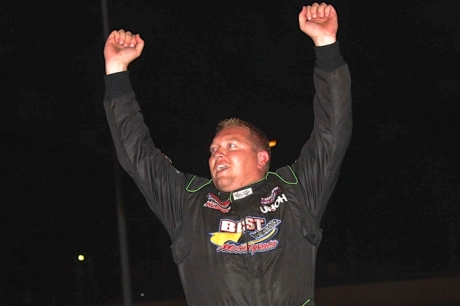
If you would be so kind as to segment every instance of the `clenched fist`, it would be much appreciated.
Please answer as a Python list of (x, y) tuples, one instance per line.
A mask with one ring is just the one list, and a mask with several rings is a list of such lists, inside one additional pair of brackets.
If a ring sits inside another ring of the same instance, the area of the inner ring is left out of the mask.
[(106, 41), (104, 49), (104, 53), (106, 70), (106, 74), (110, 74), (127, 70), (129, 64), (141, 55), (144, 45), (144, 41), (139, 34), (132, 34), (131, 32), (121, 29), (117, 31), (112, 31)]
[(338, 29), (338, 16), (333, 6), (325, 3), (317, 4), (319, 3), (313, 3), (312, 5), (304, 6), (299, 14), (299, 26), (301, 30), (311, 38), (316, 46), (322, 46), (334, 43), (335, 42)]

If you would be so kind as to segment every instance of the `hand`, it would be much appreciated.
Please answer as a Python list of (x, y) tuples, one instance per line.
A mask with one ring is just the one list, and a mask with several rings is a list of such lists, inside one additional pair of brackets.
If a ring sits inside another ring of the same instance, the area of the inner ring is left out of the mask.
[(117, 72), (126, 71), (130, 63), (140, 56), (144, 47), (144, 40), (142, 40), (139, 34), (133, 34), (128, 31), (121, 30), (113, 31), (109, 36), (106, 41), (104, 49), (104, 53), (106, 70), (106, 74), (116, 73)]
[(317, 4), (319, 3), (313, 3), (312, 5), (304, 6), (299, 14), (299, 28), (314, 41), (315, 46), (322, 46), (334, 43), (335, 42), (338, 29), (338, 16), (333, 6), (325, 3)]

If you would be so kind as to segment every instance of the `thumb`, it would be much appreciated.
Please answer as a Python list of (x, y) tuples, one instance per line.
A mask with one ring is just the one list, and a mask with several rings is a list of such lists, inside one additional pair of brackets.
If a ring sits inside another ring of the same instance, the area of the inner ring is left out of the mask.
[(135, 36), (136, 44), (135, 48), (139, 56), (141, 54), (145, 45), (145, 41), (140, 37), (140, 34), (136, 34)]
[(299, 21), (299, 25), (300, 25), (304, 24), (307, 20), (307, 8), (304, 6), (303, 6), (301, 11), (298, 16)]

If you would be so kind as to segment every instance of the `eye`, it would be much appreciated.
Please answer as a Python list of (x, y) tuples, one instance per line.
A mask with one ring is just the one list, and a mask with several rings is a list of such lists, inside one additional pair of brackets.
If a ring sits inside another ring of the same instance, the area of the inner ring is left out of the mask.
[(236, 144), (232, 143), (230, 143), (226, 146), (229, 148), (236, 148)]
[(213, 148), (209, 148), (211, 149), (209, 150), (211, 155), (214, 154), (217, 149), (215, 147), (211, 147)]

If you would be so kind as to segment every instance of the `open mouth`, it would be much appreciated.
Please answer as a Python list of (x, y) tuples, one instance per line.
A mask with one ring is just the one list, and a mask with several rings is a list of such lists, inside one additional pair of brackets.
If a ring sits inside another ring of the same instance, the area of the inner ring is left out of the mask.
[(217, 173), (218, 172), (228, 169), (229, 167), (225, 165), (220, 165), (216, 166)]

